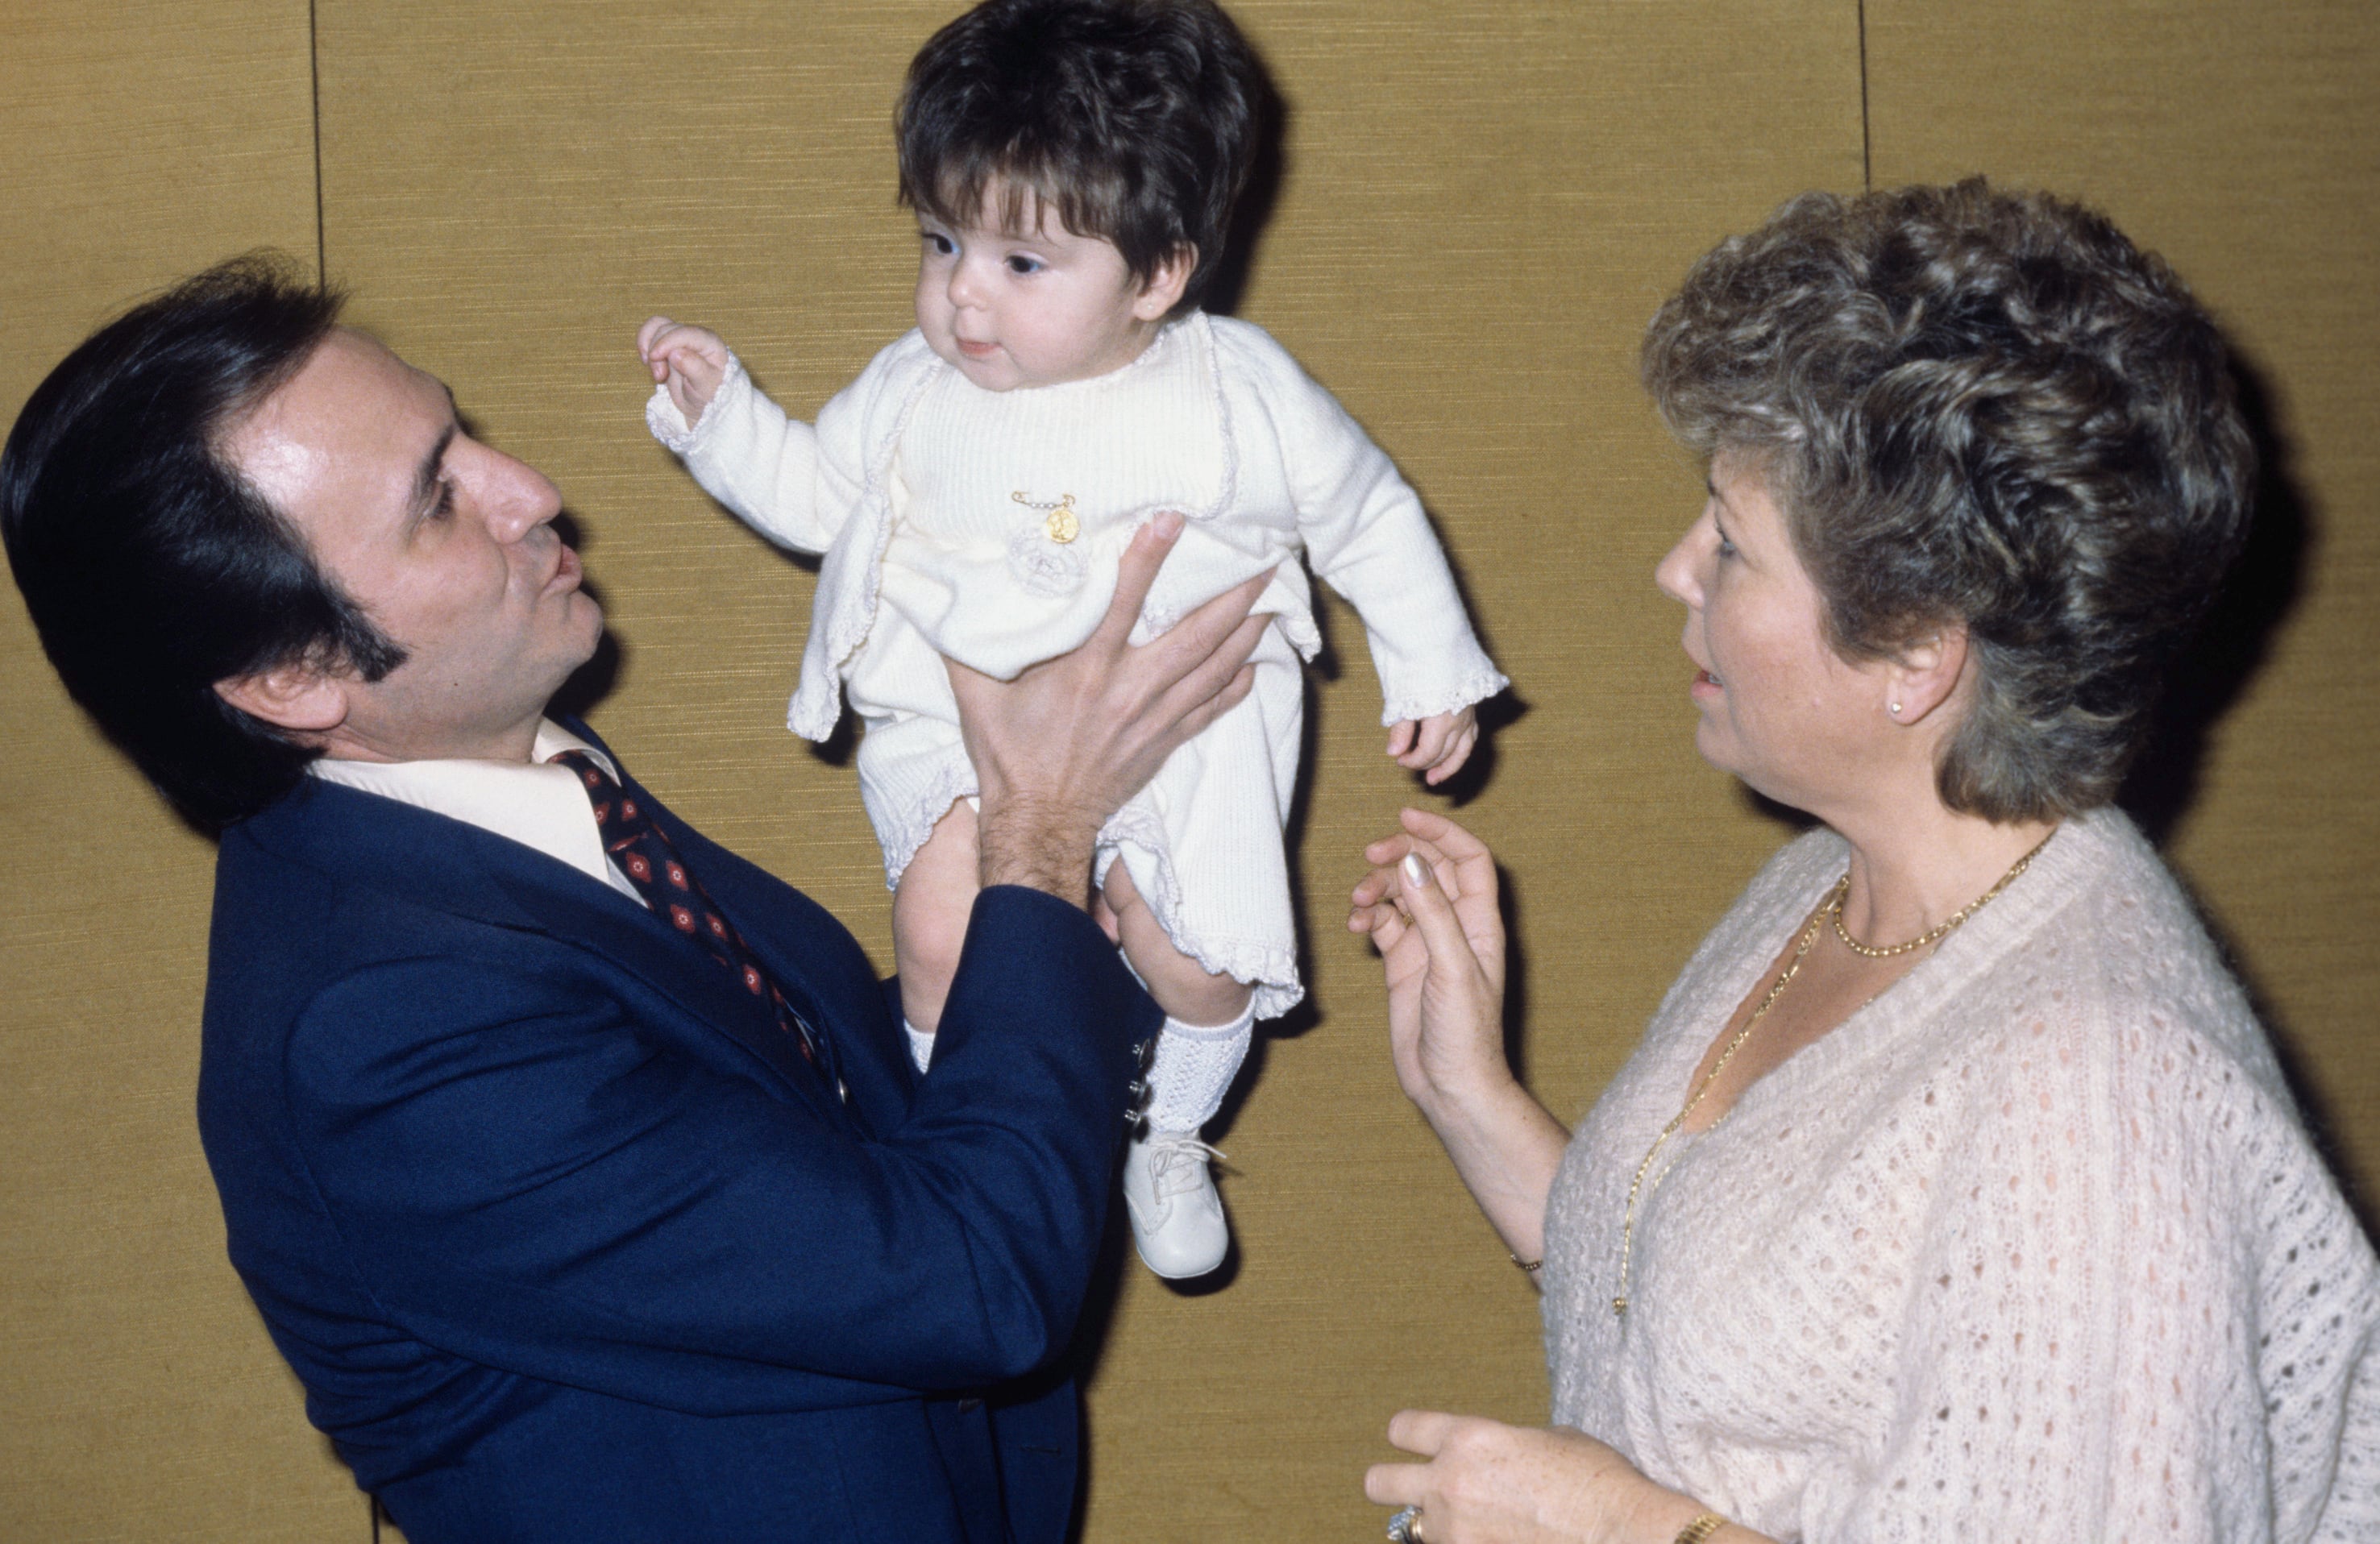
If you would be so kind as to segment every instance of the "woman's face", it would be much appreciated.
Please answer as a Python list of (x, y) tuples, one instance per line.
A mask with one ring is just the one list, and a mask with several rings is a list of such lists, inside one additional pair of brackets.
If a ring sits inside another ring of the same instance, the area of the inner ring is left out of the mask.
[(1884, 702), (1888, 688), (1883, 666), (1848, 662), (1826, 641), (1819, 594), (1799, 559), (1782, 516), (1755, 461), (1724, 452), (1713, 460), (1705, 510), (1656, 570), (1660, 588), (1689, 609), (1682, 646), (1699, 671), (1689, 691), (1699, 711), (1696, 748), (1706, 760), (1772, 799), (1823, 816), (1843, 792), (1855, 789), (1889, 722)]

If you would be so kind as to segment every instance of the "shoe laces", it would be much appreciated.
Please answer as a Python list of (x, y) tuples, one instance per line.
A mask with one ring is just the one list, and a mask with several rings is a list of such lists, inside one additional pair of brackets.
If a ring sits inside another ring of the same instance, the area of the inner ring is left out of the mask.
[(1203, 1170), (1210, 1161), (1225, 1160), (1228, 1156), (1193, 1135), (1158, 1134), (1148, 1137), (1150, 1185), (1154, 1194), (1160, 1197), (1194, 1191), (1200, 1185)]

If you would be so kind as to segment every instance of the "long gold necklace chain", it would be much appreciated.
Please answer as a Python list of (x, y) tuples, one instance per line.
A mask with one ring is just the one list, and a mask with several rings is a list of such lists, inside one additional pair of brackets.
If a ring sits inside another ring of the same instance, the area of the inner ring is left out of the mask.
[(1800, 971), (1817, 938), (1829, 907), (1839, 905), (1851, 879), (1847, 872), (1809, 917), (1788, 964), (1742, 1026), (1730, 1040), (1707, 1074), (1703, 1076), (1680, 1112), (1667, 1123), (1636, 1169), (1629, 1189), (1623, 1218), (1623, 1244), (1618, 1293), (1611, 1301), (1616, 1316), (1624, 1316), (1627, 1309), (1633, 1226), (1644, 1182), (1658, 1154), (1704, 1099), (1712, 1085)]
[(1618, 1293), (1612, 1300), (1615, 1316), (1623, 1316), (1627, 1310), (1633, 1227), (1644, 1183), (1658, 1152), (1696, 1108), (1723, 1070), (1800, 971), (1824, 924), (1830, 921), (1838, 939), (1855, 953), (1869, 958), (1890, 958), (1940, 941), (2003, 893), (2031, 864), (2056, 833), (2056, 828), (2019, 859), (1988, 890), (1936, 928), (1910, 942), (1886, 948), (1869, 947), (1851, 936), (1842, 919), (1842, 909), (1852, 881), (1848, 869), (1820, 903), (1799, 937), (1792, 956), (1742, 1027), (1733, 1036), (1677, 1114), (1662, 1129), (1636, 1170), (1629, 1190), (1623, 1218), (1623, 1240)]
[(2056, 832), (2056, 828), (2014, 863), (1992, 887), (1934, 929), (1902, 943), (1887, 947), (1870, 946), (1851, 936), (1843, 918), (1843, 907), (1848, 891), (1848, 873), (1828, 905), (1827, 913), (1838, 939), (1854, 953), (1871, 959), (1888, 958), (1915, 951), (1944, 938), (2000, 894), (2027, 869)]

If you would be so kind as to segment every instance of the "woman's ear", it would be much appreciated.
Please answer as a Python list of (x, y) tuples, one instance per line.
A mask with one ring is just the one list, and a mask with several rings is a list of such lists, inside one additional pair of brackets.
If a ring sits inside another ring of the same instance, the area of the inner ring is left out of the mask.
[(1904, 646), (1891, 661), (1885, 674), (1887, 715), (1897, 724), (1911, 725), (1922, 723), (1952, 697), (1963, 675), (1969, 653), (1969, 637), (1962, 624), (1952, 623)]
[(345, 679), (306, 663), (284, 663), (263, 671), (217, 681), (213, 688), (223, 700), (256, 719), (283, 729), (304, 734), (323, 734), (344, 723), (348, 710)]
[(1191, 276), (1197, 265), (1198, 252), (1195, 245), (1184, 245), (1161, 259), (1144, 283), (1131, 308), (1135, 320), (1156, 322), (1170, 314), (1180, 302)]

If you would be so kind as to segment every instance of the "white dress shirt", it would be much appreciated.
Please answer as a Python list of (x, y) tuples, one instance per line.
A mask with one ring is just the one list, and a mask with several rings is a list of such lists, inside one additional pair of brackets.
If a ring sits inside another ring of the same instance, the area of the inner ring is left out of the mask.
[[(437, 812), (531, 847), (608, 884), (643, 906), (646, 900), (605, 850), (582, 782), (568, 767), (551, 764), (553, 757), (568, 749), (586, 752), (617, 780), (617, 765), (602, 751), (549, 720), (540, 719), (528, 764), (474, 759), (429, 760), (392, 763), (319, 758), (307, 770), (324, 780)], [(904, 1023), (912, 1060), (920, 1074), (927, 1070), (934, 1037)]]
[(595, 878), (644, 906), (638, 889), (606, 853), (583, 783), (568, 767), (552, 764), (552, 757), (568, 750), (583, 751), (617, 779), (617, 767), (604, 752), (549, 720), (540, 720), (529, 764), (478, 759), (442, 759), (391, 763), (319, 757), (307, 770), (321, 779), (436, 812), (533, 848)]

